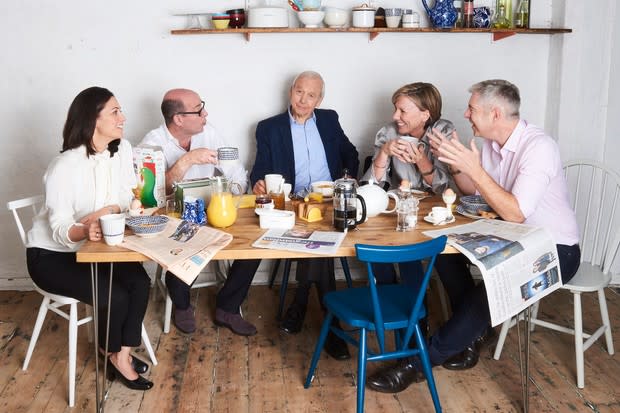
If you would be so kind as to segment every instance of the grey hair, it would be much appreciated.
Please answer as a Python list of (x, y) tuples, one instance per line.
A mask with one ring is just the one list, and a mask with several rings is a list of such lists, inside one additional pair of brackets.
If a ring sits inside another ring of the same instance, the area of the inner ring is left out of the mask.
[(519, 90), (517, 86), (505, 80), (497, 79), (493, 79), (491, 80), (487, 80), (474, 84), (469, 88), (469, 92), (473, 94), (475, 93), (479, 95), (483, 103), (492, 106), (497, 106), (503, 110), (506, 117), (519, 118), (520, 98)]
[(299, 79), (306, 78), (317, 79), (321, 81), (321, 93), (320, 97), (322, 98), (324, 97), (325, 89), (325, 83), (322, 77), (318, 72), (312, 71), (306, 71), (302, 72), (296, 76), (291, 84), (291, 92)]

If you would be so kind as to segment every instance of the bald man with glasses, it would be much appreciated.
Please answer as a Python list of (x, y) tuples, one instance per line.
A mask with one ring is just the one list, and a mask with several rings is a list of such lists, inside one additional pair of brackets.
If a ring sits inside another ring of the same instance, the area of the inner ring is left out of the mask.
[[(188, 179), (212, 177), (215, 173), (215, 167), (218, 163), (217, 148), (228, 146), (212, 125), (207, 122), (207, 114), (205, 103), (197, 93), (188, 89), (172, 89), (165, 94), (161, 105), (161, 109), (165, 123), (148, 133), (140, 144), (154, 145), (162, 148), (166, 162), (166, 191), (171, 194), (173, 183)], [(243, 319), (239, 310), (241, 304), (246, 297), (256, 270), (255, 263), (241, 260), (233, 263), (226, 281), (217, 296), (215, 324), (229, 328), (237, 335), (250, 336), (257, 333), (255, 326)], [(193, 333), (196, 329), (194, 309), (190, 302), (190, 287), (174, 275), (168, 272), (165, 277), (168, 292), (174, 305), (174, 325), (183, 333)], [(239, 183), (244, 193), (248, 186), (247, 170), (240, 164), (217, 168), (222, 171), (229, 181)]]

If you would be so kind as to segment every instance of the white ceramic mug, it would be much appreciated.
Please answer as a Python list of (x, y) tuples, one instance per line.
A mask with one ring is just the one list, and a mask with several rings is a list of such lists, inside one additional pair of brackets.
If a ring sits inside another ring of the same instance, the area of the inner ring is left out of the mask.
[(431, 220), (435, 223), (439, 223), (445, 221), (449, 216), (449, 210), (445, 207), (433, 207), (430, 216)]
[(399, 25), (401, 20), (401, 16), (399, 15), (395, 16), (386, 16), (385, 18), (386, 24), (388, 28), (397, 28)]
[(418, 138), (413, 137), (404, 135), (399, 137), (399, 139), (407, 142), (411, 144), (411, 146), (415, 147), (419, 150), (424, 151), (426, 147), (426, 144), (418, 139)]
[(420, 18), (418, 13), (416, 12), (412, 12), (414, 13), (407, 13), (403, 14), (402, 19), (402, 27), (405, 28), (416, 28), (420, 27)]
[(284, 179), (281, 174), (266, 174), (265, 177), (266, 194), (273, 193), (279, 193), (282, 191), (282, 187), (284, 182)]
[(112, 246), (120, 244), (124, 240), (125, 218), (125, 214), (108, 214), (100, 217), (99, 219), (102, 232), (106, 244)]

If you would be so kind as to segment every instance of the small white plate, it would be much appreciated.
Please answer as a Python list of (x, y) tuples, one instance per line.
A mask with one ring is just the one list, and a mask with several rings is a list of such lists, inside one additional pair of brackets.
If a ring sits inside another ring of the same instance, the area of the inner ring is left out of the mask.
[(455, 222), (455, 218), (456, 217), (452, 216), (448, 219), (438, 224), (435, 223), (430, 216), (431, 215), (428, 215), (423, 218), (424, 220), (425, 221), (434, 225), (438, 225), (440, 226), (448, 224)]

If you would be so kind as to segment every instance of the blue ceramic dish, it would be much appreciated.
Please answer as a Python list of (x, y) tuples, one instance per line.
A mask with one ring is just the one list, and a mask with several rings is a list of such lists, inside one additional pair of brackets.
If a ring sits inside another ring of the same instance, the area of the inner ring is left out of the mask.
[(460, 197), (460, 203), (469, 214), (478, 215), (480, 210), (488, 212), (492, 212), (492, 209), (481, 196), (477, 195), (471, 195), (465, 196)]
[(140, 216), (128, 218), (126, 222), (127, 226), (129, 226), (136, 235), (143, 236), (152, 236), (156, 235), (160, 233), (165, 229), (169, 219), (168, 216), (162, 215), (158, 215), (156, 216)]

